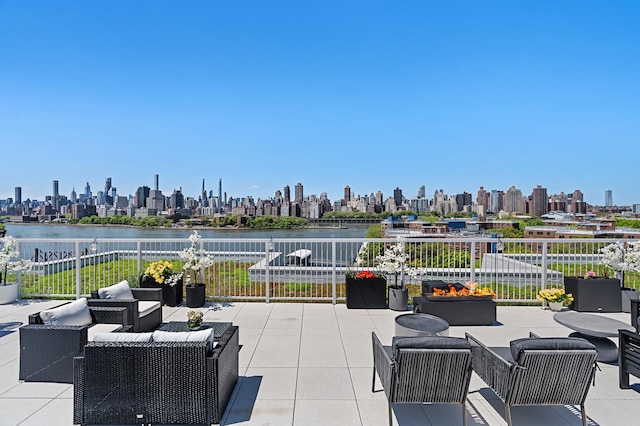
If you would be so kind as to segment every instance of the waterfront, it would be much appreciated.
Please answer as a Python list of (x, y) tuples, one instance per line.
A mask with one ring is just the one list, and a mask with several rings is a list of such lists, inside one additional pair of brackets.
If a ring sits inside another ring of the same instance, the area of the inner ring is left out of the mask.
[[(79, 225), (57, 224), (17, 224), (5, 223), (7, 234), (15, 238), (33, 238), (46, 239), (53, 238), (68, 239), (103, 238), (132, 239), (144, 239), (161, 238), (165, 239), (180, 238), (188, 238), (191, 230), (187, 228), (143, 228), (119, 226)], [(333, 226), (290, 229), (234, 229), (198, 228), (198, 232), (205, 238), (226, 238), (235, 239), (250, 238), (254, 239), (269, 238), (277, 239), (282, 238), (310, 239), (319, 238), (363, 238), (369, 226), (369, 224), (350, 224), (343, 228)]]

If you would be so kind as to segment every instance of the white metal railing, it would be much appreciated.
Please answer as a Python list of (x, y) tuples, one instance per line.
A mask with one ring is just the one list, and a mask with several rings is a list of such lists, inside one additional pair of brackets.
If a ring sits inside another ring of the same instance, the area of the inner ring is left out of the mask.
[[(214, 258), (216, 264), (205, 271), (208, 296), (217, 300), (315, 300), (336, 303), (345, 299), (344, 279), (346, 271), (379, 270), (374, 259), (386, 245), (396, 243), (397, 239), (212, 239), (202, 238), (201, 243), (207, 254)], [(407, 238), (404, 243), (408, 261), (419, 273), (416, 277), (405, 275), (404, 280), (412, 290), (412, 295), (419, 295), (421, 280), (443, 280), (447, 282), (476, 282), (481, 286), (490, 286), (496, 293), (498, 301), (533, 302), (539, 290), (551, 286), (562, 286), (564, 276), (585, 276), (589, 270), (604, 271), (600, 263), (599, 248), (614, 241), (599, 239), (522, 239), (462, 238)], [(165, 259), (175, 262), (178, 269), (181, 264), (177, 254), (190, 244), (186, 239), (155, 239), (16, 239), (23, 257), (34, 261), (34, 270), (19, 277), (23, 297), (77, 297), (88, 294), (96, 288), (125, 280), (136, 283), (149, 262)], [(636, 288), (637, 274), (626, 274), (625, 285)]]

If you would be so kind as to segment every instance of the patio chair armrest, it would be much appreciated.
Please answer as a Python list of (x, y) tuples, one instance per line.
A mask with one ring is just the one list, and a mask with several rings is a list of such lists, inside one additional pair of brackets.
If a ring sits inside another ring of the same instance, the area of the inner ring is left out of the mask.
[(123, 326), (127, 326), (128, 315), (127, 317), (127, 307), (96, 306), (90, 306), (90, 310), (92, 318), (95, 323), (118, 324)]
[(503, 399), (507, 398), (512, 375), (517, 366), (504, 358), (468, 333), (464, 333), (466, 338), (471, 344), (472, 352), (472, 365), (473, 369), (484, 382), (495, 391), (497, 395)]
[(163, 302), (163, 292), (162, 288), (130, 288), (133, 294), (135, 299), (139, 300), (148, 301), (154, 301)]
[(540, 338), (540, 336), (532, 332), (530, 332), (529, 335), (530, 338)]
[(391, 390), (391, 383), (395, 367), (395, 363), (389, 355), (389, 353), (382, 344), (376, 334), (372, 331), (373, 360), (374, 368), (378, 375), (382, 384), (384, 390), (388, 397)]

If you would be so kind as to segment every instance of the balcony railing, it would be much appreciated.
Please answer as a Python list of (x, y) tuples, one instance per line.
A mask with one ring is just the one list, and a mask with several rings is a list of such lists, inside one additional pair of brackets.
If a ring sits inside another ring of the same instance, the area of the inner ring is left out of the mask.
[[(207, 297), (221, 301), (258, 301), (299, 300), (337, 303), (345, 300), (345, 272), (365, 270), (379, 271), (374, 258), (388, 245), (397, 243), (396, 239), (203, 239), (201, 243), (207, 254), (214, 258), (216, 264), (204, 272), (202, 279), (207, 286)], [(421, 280), (443, 280), (447, 282), (476, 282), (481, 286), (491, 287), (496, 294), (496, 301), (517, 302), (535, 302), (538, 290), (552, 286), (562, 286), (564, 276), (585, 276), (590, 269), (603, 276), (605, 272), (598, 249), (614, 241), (597, 239), (512, 239), (480, 238), (408, 238), (404, 243), (407, 262), (418, 273), (415, 277), (404, 273), (388, 277), (389, 281), (404, 280), (413, 296), (420, 294)], [(35, 261), (33, 270), (16, 278), (21, 282), (22, 297), (77, 297), (90, 294), (91, 290), (125, 280), (135, 284), (149, 262), (164, 259), (172, 261), (178, 270), (181, 266), (178, 253), (190, 244), (186, 239), (16, 239), (23, 257)], [(626, 273), (624, 280), (627, 287), (638, 288), (638, 273)]]

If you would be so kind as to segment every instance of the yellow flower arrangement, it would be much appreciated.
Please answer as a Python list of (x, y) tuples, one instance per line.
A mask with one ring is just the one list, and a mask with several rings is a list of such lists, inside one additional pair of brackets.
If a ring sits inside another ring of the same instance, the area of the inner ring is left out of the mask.
[(173, 265), (169, 261), (165, 260), (152, 262), (145, 270), (143, 275), (152, 277), (157, 283), (161, 284), (166, 283), (173, 286), (182, 278), (182, 273), (173, 273)]
[(541, 301), (554, 302), (561, 302), (565, 305), (567, 305), (573, 301), (572, 294), (567, 294), (564, 289), (556, 288), (551, 288), (542, 290), (538, 293), (537, 299)]

